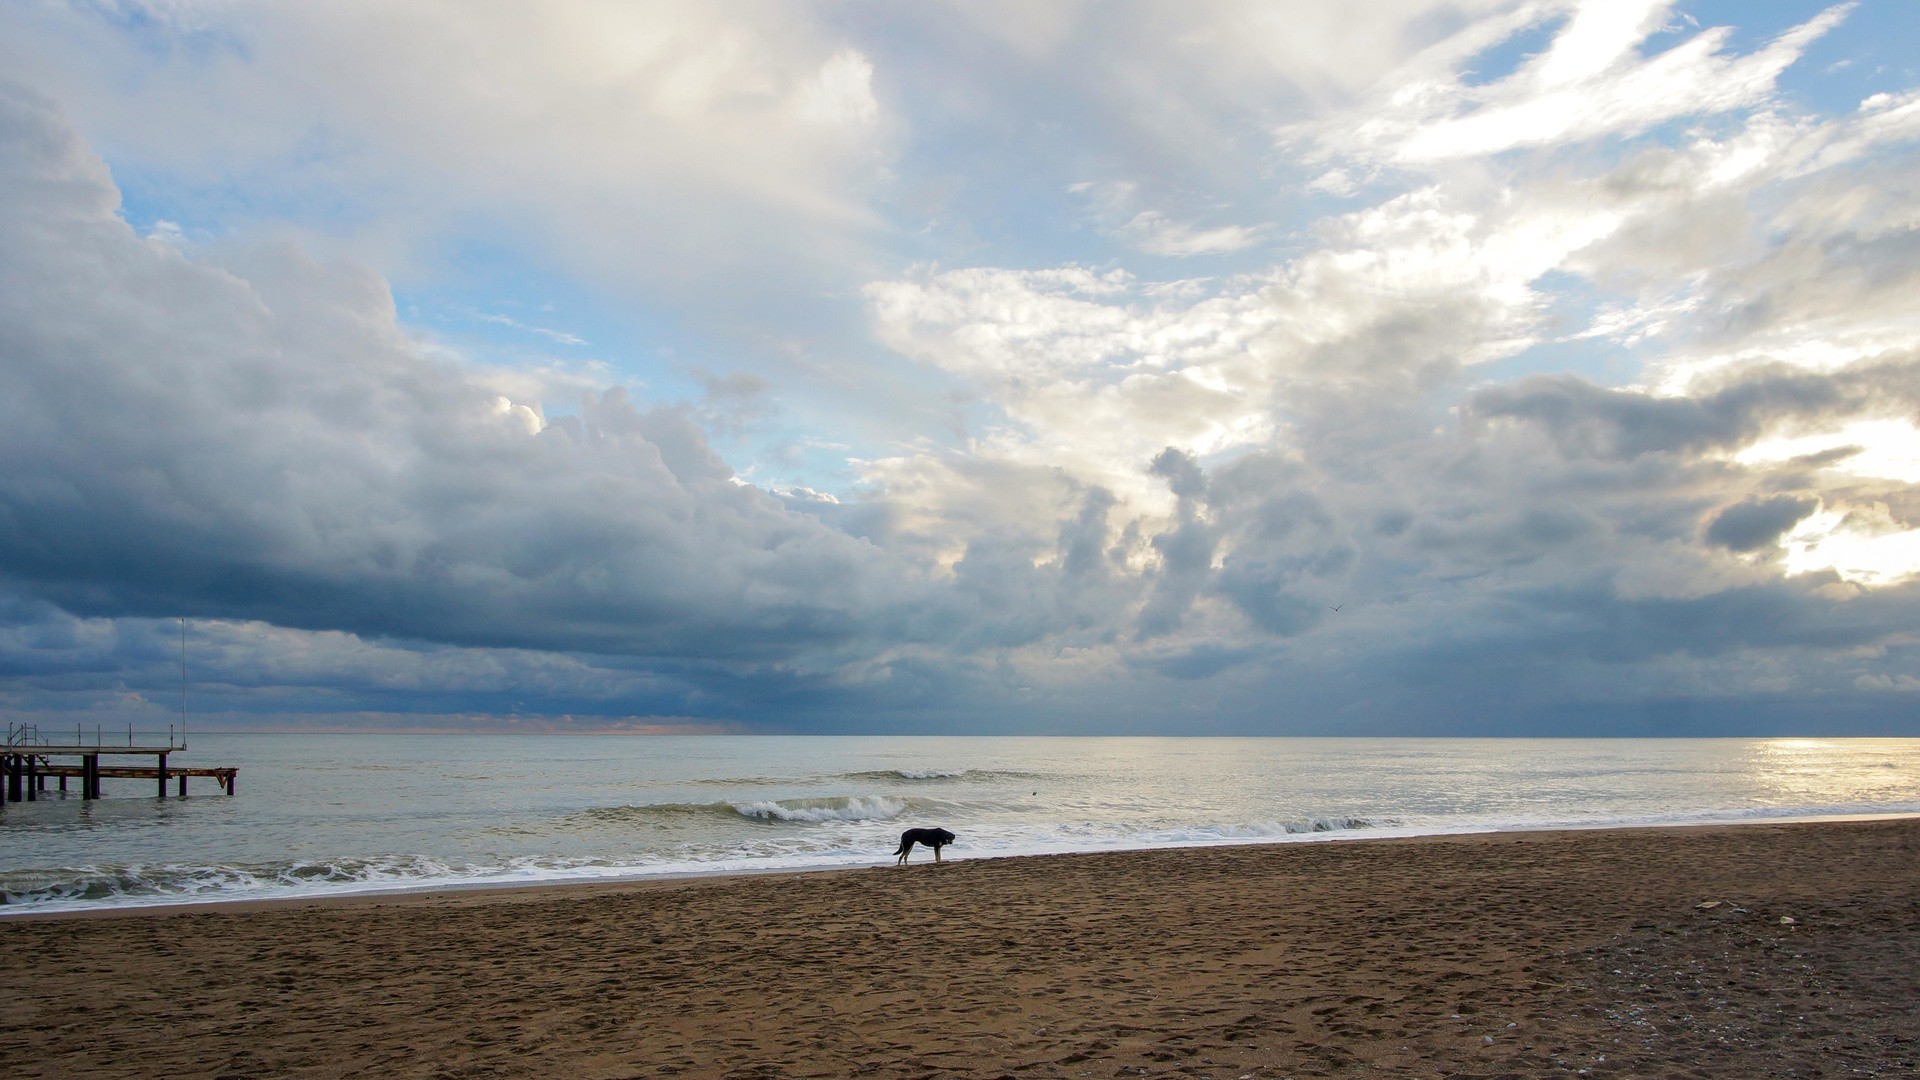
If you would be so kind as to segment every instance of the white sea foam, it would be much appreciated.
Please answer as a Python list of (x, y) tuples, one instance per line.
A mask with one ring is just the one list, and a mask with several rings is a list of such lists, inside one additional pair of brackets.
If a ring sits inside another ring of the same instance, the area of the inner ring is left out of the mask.
[(884, 796), (862, 796), (783, 800), (763, 800), (731, 804), (735, 812), (745, 817), (788, 822), (881, 821), (894, 819), (908, 808), (906, 800)]

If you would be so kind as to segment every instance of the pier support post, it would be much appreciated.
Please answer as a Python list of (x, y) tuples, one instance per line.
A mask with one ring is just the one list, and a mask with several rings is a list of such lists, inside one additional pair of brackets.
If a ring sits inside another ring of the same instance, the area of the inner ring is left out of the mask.
[(21, 757), (17, 755), (9, 755), (7, 759), (6, 798), (8, 802), (20, 802), (23, 798), (22, 784), (24, 771)]
[(88, 800), (100, 798), (100, 783), (98, 771), (98, 755), (83, 755), (82, 778), (82, 798)]
[(25, 758), (25, 796), (27, 801), (37, 801), (37, 790), (43, 781), (38, 772), (38, 761), (36, 757), (28, 754)]
[(157, 765), (156, 769), (158, 781), (158, 797), (165, 799), (167, 793), (167, 782), (168, 778), (167, 763), (167, 754), (157, 754)]

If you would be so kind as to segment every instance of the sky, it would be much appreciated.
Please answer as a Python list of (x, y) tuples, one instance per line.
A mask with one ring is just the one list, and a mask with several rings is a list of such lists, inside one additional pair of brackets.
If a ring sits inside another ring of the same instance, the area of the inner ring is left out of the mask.
[(1920, 735), (1920, 21), (1902, 0), (1845, 4), (1594, 0), (947, 3), (0, 0), (0, 710), (15, 724), (165, 727), (186, 710), (195, 729), (1338, 735)]

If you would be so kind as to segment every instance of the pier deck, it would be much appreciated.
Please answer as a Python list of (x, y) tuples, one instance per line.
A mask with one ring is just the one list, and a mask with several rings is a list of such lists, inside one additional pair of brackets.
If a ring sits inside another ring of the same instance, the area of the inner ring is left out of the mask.
[[(84, 800), (102, 797), (101, 780), (111, 778), (156, 780), (158, 797), (166, 797), (169, 778), (176, 782), (178, 795), (186, 796), (188, 777), (214, 778), (225, 794), (234, 795), (237, 784), (237, 767), (170, 767), (168, 756), (186, 750), (184, 732), (177, 739), (173, 730), (143, 741), (129, 726), (125, 745), (107, 743), (97, 728), (95, 741), (86, 741), (82, 731), (73, 743), (47, 741), (33, 725), (10, 725), (7, 744), (0, 752), (0, 802), (36, 801), (39, 794), (47, 791), (47, 780), (56, 779), (60, 793), (68, 790), (68, 779), (79, 778)], [(154, 758), (154, 765), (101, 765), (100, 757), (148, 756)], [(79, 758), (78, 763), (55, 763), (54, 758)]]

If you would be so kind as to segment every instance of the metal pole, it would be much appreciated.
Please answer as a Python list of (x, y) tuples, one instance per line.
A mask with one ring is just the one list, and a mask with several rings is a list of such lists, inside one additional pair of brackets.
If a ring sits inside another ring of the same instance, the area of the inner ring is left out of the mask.
[[(180, 622), (181, 660), (181, 709), (180, 748), (184, 750), (186, 746), (187, 720), (187, 665), (186, 642), (186, 624), (183, 617)], [(172, 743), (171, 732), (169, 742)]]

